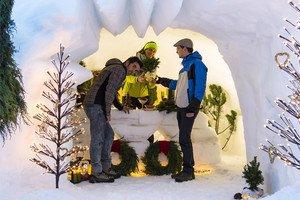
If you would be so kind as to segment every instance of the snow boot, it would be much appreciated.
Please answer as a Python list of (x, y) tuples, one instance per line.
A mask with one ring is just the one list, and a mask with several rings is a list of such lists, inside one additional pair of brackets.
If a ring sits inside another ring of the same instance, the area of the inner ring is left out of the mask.
[(114, 178), (110, 177), (104, 173), (102, 172), (100, 173), (93, 173), (90, 178), (89, 181), (91, 183), (101, 183), (103, 182), (110, 183), (114, 182)]
[(180, 176), (182, 176), (180, 175), (184, 172), (182, 171), (179, 172), (171, 175), (171, 178), (174, 179)]
[(110, 168), (111, 169), (105, 170), (102, 171), (108, 176), (114, 178), (112, 179), (117, 179), (121, 177), (121, 174), (117, 173), (117, 172)]
[(183, 182), (193, 180), (195, 179), (195, 177), (194, 173), (189, 173), (183, 172), (183, 173), (175, 178), (175, 182)]

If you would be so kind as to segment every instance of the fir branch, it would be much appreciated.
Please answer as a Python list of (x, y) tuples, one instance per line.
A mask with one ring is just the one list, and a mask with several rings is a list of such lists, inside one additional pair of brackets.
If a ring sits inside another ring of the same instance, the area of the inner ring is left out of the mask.
[(23, 87), (22, 76), (21, 72), (16, 63), (13, 57), (16, 51), (13, 43), (11, 38), (14, 30), (15, 30), (15, 26), (14, 22), (11, 18), (12, 9), (14, 4), (14, 0), (3, 0), (0, 4), (0, 25), (1, 29), (0, 40), (0, 92), (0, 136), (3, 142), (10, 137), (15, 131), (21, 122), (29, 123), (26, 104), (24, 98), (25, 100), (25, 92)]

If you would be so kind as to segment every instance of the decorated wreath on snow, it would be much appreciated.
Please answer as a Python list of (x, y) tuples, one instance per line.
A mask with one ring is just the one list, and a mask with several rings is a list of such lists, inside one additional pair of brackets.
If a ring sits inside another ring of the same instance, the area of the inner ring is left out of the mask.
[[(182, 158), (181, 153), (176, 142), (172, 141), (158, 141), (154, 143), (151, 143), (149, 147), (148, 147), (145, 152), (145, 156), (141, 159), (145, 165), (145, 173), (146, 173), (150, 175), (162, 175), (174, 173), (178, 172), (181, 170), (182, 162)], [(160, 153), (164, 153), (168, 160), (168, 161), (166, 165), (161, 165), (163, 164), (159, 161), (159, 157)]]
[(130, 146), (128, 141), (117, 139), (119, 140), (114, 140), (112, 146), (111, 151), (115, 153), (119, 154), (120, 163), (116, 165), (113, 165), (112, 163), (112, 168), (117, 172), (124, 176), (128, 175), (136, 170), (138, 165), (138, 161), (139, 159), (133, 147)]

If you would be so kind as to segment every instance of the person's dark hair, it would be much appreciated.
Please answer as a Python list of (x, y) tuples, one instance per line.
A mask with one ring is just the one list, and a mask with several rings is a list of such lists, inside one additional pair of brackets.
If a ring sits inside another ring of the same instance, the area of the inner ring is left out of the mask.
[(137, 52), (137, 54), (140, 53), (141, 54), (145, 54), (145, 50), (143, 48)]
[(129, 62), (127, 63), (130, 64), (136, 62), (140, 65), (140, 68), (144, 67), (143, 66), (143, 64), (139, 58), (135, 56), (133, 56), (129, 58), (123, 63)]
[(185, 47), (186, 46), (178, 45), (182, 48), (187, 48), (187, 49), (189, 53), (193, 53), (193, 48)]
[(187, 47), (187, 49), (189, 53), (193, 53), (193, 48), (191, 48)]

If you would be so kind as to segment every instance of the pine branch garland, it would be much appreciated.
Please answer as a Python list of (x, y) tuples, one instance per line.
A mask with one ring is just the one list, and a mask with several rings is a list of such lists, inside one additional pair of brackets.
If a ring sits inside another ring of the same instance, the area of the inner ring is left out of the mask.
[(174, 97), (174, 91), (169, 89), (168, 90), (168, 98), (166, 98), (162, 99), (162, 100), (156, 107), (156, 108), (159, 112), (166, 111), (167, 114), (173, 112), (175, 112), (179, 109), (178, 108), (175, 102)]
[(26, 104), (24, 100), (24, 96), (25, 92), (23, 86), (22, 80), (22, 76), (13, 57), (13, 55), (16, 51), (12, 41), (11, 40), (11, 36), (14, 30), (15, 25), (11, 17), (12, 10), (14, 2), (13, 0), (2, 0), (0, 3), (0, 48), (0, 104), (0, 135), (4, 141), (11, 136), (11, 135), (16, 129), (21, 121), (28, 122), (27, 115), (27, 111)]
[(160, 64), (159, 58), (146, 58), (142, 60), (143, 66), (143, 68), (142, 68), (144, 72), (153, 72), (157, 69), (159, 64)]

